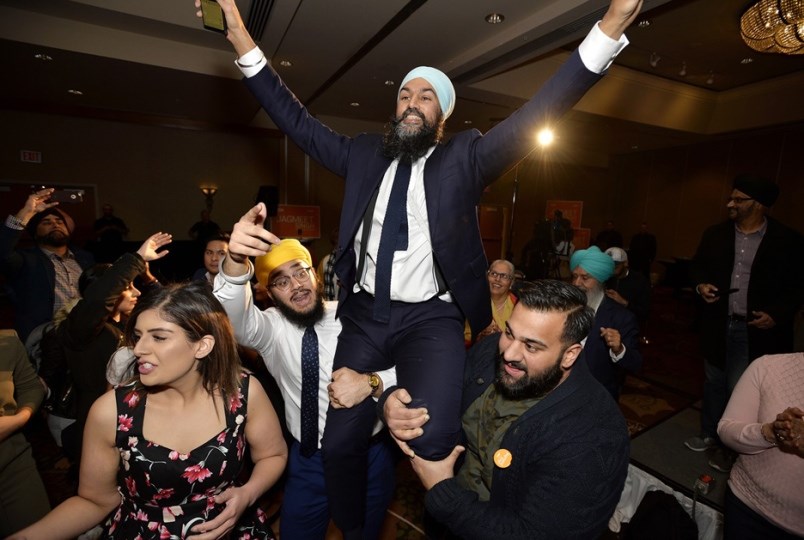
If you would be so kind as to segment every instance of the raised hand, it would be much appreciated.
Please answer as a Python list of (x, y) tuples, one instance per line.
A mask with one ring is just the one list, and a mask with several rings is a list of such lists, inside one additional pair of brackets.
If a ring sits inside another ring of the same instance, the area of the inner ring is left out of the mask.
[(172, 242), (172, 235), (168, 233), (158, 232), (146, 239), (137, 252), (143, 259), (147, 264), (147, 262), (159, 259), (165, 256), (169, 253), (169, 250), (158, 252), (159, 249)]
[(277, 236), (264, 229), (263, 225), (267, 217), (267, 209), (263, 203), (259, 203), (253, 207), (234, 225), (229, 244), (228, 259), (240, 264), (244, 263), (247, 257), (265, 255), (270, 249), (272, 244), (278, 244), (280, 240)]

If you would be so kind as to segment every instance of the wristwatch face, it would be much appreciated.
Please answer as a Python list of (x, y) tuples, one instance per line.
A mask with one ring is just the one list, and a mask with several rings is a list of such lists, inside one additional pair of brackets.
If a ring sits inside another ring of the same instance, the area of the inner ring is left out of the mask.
[(380, 378), (375, 374), (373, 373), (369, 375), (369, 383), (372, 389), (375, 389), (379, 387), (380, 383)]

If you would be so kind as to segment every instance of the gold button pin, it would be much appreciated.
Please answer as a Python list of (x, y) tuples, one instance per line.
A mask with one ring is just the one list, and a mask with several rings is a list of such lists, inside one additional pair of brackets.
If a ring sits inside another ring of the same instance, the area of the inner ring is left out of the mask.
[(498, 449), (494, 454), (493, 459), (496, 466), (503, 469), (507, 468), (511, 465), (512, 459), (512, 455), (510, 451), (506, 449)]

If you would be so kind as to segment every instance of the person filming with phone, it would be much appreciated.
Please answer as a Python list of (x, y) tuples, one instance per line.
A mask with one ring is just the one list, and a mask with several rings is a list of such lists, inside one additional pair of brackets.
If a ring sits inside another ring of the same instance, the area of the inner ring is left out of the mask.
[[(44, 188), (29, 195), (23, 207), (14, 215), (9, 215), (0, 229), (0, 272), (5, 276), (15, 307), (15, 327), (23, 342), (36, 327), (51, 320), (56, 312), (70, 301), (79, 297), (78, 279), (82, 272), (94, 264), (95, 260), (90, 253), (70, 245), (74, 222), (66, 212), (57, 207), (59, 203), (52, 200), (55, 188)], [(26, 229), (36, 245), (30, 248), (19, 248), (18, 244), (22, 234)]]
[(804, 298), (804, 283), (797, 277), (804, 262), (804, 239), (800, 233), (783, 225), (766, 214), (779, 196), (778, 186), (770, 180), (744, 173), (735, 178), (732, 190), (726, 202), (728, 220), (712, 226), (704, 232), (690, 267), (690, 276), (702, 301), (700, 314), (701, 350), (705, 360), (705, 377), (700, 435), (686, 440), (685, 444), (690, 450), (702, 452), (712, 448), (709, 465), (723, 472), (728, 472), (736, 456), (720, 444), (716, 429), (730, 396), (742, 374), (753, 360), (763, 355), (793, 352), (793, 319)]

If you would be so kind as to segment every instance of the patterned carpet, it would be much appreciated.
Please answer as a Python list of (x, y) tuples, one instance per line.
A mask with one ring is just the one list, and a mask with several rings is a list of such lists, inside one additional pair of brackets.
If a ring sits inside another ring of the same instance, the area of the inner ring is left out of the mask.
[[(697, 341), (693, 330), (694, 310), (691, 298), (679, 296), (671, 289), (658, 287), (653, 290), (651, 316), (645, 330), (648, 343), (640, 347), (644, 358), (643, 370), (635, 376), (627, 376), (621, 396), (620, 405), (632, 436), (658, 423), (700, 399), (703, 380), (702, 362), (697, 351)], [(423, 538), (423, 502), (424, 491), (406, 459), (400, 460), (397, 471), (397, 486), (395, 498), (390, 507), (381, 538), (385, 540), (395, 539), (416, 540)], [(69, 464), (49, 434), (42, 418), (33, 421), (27, 430), (41, 474), (49, 493), (52, 504), (57, 504), (73, 494), (76, 485), (68, 478)], [(265, 496), (264, 505), (270, 513), (275, 512), (281, 502), (281, 491)], [(341, 535), (331, 526), (327, 539), (338, 539)]]

